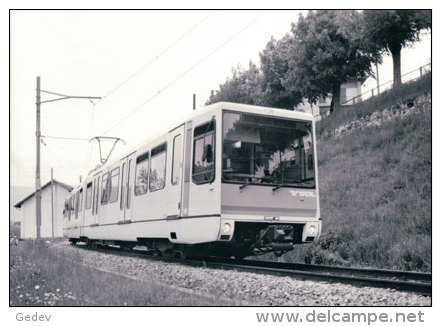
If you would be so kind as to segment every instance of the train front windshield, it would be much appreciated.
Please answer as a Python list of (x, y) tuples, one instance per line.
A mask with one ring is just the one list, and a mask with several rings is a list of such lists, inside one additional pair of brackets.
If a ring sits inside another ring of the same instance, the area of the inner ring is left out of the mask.
[(226, 183), (249, 184), (289, 187), (315, 188), (314, 160), (312, 123), (307, 121), (300, 121), (241, 113), (223, 112), (223, 136), (222, 181)]

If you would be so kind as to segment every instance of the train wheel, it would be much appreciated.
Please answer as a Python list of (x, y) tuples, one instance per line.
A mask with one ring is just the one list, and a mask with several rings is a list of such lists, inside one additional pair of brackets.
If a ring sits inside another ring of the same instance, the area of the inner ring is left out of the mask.
[(119, 247), (120, 245), (120, 249), (129, 251), (133, 250), (133, 249), (135, 246), (131, 244), (120, 244)]
[(187, 258), (186, 254), (182, 251), (176, 251), (175, 253), (175, 257), (179, 259), (184, 260)]
[(235, 254), (231, 256), (230, 257), (230, 258), (238, 260), (241, 260), (246, 257), (246, 255), (240, 254)]
[(172, 251), (173, 252), (172, 256), (179, 259), (184, 260), (188, 257), (190, 253), (188, 248), (186, 245), (178, 244), (179, 245), (174, 245)]
[(160, 250), (154, 249), (152, 253), (152, 256), (155, 257), (161, 257), (163, 256), (162, 252), (158, 251)]
[(97, 249), (99, 248), (97, 242), (92, 240), (87, 240), (87, 242), (86, 242), (88, 247), (90, 247), (92, 249)]

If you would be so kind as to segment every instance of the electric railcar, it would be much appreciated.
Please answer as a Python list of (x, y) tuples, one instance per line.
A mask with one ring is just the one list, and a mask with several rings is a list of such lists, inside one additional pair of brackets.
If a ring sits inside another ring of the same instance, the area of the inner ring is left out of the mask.
[(312, 115), (300, 112), (232, 103), (220, 102), (192, 112), (185, 121), (126, 155), (91, 172), (79, 186), (73, 190), (66, 200), (64, 218), (64, 235), (73, 243), (84, 241), (90, 244), (111, 244), (125, 247), (144, 246), (156, 254), (187, 255), (209, 255), (242, 257), (270, 252), (280, 255), (292, 249), (295, 245), (317, 241), (321, 231), (314, 119)]

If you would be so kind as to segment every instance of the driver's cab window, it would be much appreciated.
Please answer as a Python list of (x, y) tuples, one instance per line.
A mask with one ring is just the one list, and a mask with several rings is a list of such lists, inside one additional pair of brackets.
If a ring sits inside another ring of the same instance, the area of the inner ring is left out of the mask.
[(194, 132), (193, 171), (192, 177), (194, 183), (200, 184), (214, 181), (215, 173), (215, 149), (214, 145), (215, 133), (215, 121), (213, 118), (211, 121), (195, 128)]

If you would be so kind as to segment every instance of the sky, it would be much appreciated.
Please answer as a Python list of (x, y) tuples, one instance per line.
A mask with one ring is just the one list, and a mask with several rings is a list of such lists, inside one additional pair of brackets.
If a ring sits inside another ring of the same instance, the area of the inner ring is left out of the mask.
[[(12, 11), (10, 17), (10, 185), (33, 186), (35, 182), (35, 115), (36, 77), (41, 76), (41, 90), (68, 95), (102, 97), (102, 100), (70, 99), (41, 105), (41, 132), (44, 137), (41, 146), (41, 184), (49, 182), (51, 166), (56, 179), (73, 185), (99, 162), (98, 142), (88, 142), (90, 138), (97, 136), (121, 137), (126, 144), (118, 143), (111, 158), (116, 158), (151, 137), (161, 132), (190, 113), (192, 109), (192, 96), (196, 93), (196, 107), (201, 107), (208, 98), (211, 90), (216, 90), (231, 74), (231, 69), (239, 65), (246, 68), (250, 60), (259, 64), (259, 54), (273, 35), (277, 40), (290, 31), (291, 23), (297, 21), (300, 10), (241, 11), (189, 10), (181, 11)], [(410, 71), (430, 62), (431, 50), (430, 35), (422, 35), (422, 41), (402, 52), (402, 73)], [(386, 56), (379, 70), (380, 84), (392, 79), (392, 58)], [(377, 81), (370, 79), (362, 89), (363, 93), (375, 86)], [(53, 95), (42, 93), (42, 101), (53, 99)], [(109, 152), (110, 142), (104, 144), (103, 153)], [(81, 140), (56, 139), (48, 137), (76, 138)]]

